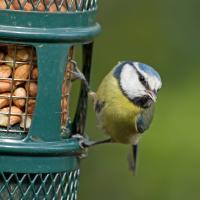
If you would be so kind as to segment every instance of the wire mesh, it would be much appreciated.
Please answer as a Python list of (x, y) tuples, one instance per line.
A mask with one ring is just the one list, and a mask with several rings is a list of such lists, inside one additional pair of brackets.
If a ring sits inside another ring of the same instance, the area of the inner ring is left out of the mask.
[(74, 47), (71, 47), (69, 51), (69, 53), (67, 63), (65, 70), (63, 83), (62, 86), (62, 90), (61, 107), (61, 126), (62, 130), (66, 128), (67, 126), (67, 124), (70, 118), (69, 115), (69, 111), (70, 105), (69, 107), (70, 99), (70, 94), (72, 83), (72, 76), (71, 71), (75, 70), (73, 69), (74, 63), (73, 65), (74, 53)]
[(38, 73), (36, 57), (36, 52), (34, 48), (30, 46), (20, 45), (1, 44), (0, 49), (0, 132), (8, 134), (9, 133), (18, 133), (20, 134), (27, 133), (30, 127), (36, 101), (37, 89), (37, 83)]
[(68, 12), (72, 12), (88, 10), (92, 10), (96, 9), (97, 5), (97, 0), (0, 0), (0, 10), (6, 10), (4, 9), (15, 10), (31, 11), (46, 12), (61, 12), (63, 13)]
[(0, 173), (0, 199), (5, 199), (14, 200), (18, 199), (25, 200), (29, 199), (46, 200), (51, 200), (55, 199), (64, 200), (77, 200), (77, 193), (79, 181), (80, 171), (78, 170), (69, 172), (51, 173), (35, 173), (30, 174), (12, 173), (8, 173), (4, 172)]
[[(12, 138), (17, 136), (21, 139), (26, 136), (28, 132), (31, 125), (32, 117), (34, 117), (34, 111), (36, 103), (37, 92), (38, 86), (38, 76), (39, 74), (37, 64), (36, 50), (32, 46), (7, 44), (1, 44), (0, 47), (0, 132), (1, 138), (3, 137), (7, 138), (11, 137)], [(72, 47), (69, 52), (65, 73), (63, 74), (64, 78), (62, 86), (61, 107), (61, 131), (63, 135), (63, 129), (67, 130), (66, 129), (70, 118), (69, 113), (69, 104), (71, 88), (71, 71), (73, 71), (74, 53), (74, 48)]]

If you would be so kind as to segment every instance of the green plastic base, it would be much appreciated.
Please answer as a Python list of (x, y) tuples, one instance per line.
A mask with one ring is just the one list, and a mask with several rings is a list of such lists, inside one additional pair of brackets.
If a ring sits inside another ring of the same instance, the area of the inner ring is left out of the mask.
[(6, 140), (0, 142), (0, 153), (1, 151), (0, 161), (1, 165), (0, 169), (1, 171), (26, 173), (59, 172), (75, 170), (79, 168), (79, 160), (78, 155), (80, 155), (81, 151), (77, 140), (71, 140), (66, 140), (62, 142), (34, 142), (26, 143), (22, 141)]

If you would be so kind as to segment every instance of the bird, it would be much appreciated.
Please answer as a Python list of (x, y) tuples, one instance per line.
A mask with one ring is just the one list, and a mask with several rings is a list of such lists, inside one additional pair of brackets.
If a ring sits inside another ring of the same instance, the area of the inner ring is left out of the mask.
[(157, 98), (157, 94), (160, 89), (162, 85), (161, 77), (157, 71), (150, 66), (146, 64), (140, 62), (132, 61), (122, 61), (117, 64), (105, 77), (98, 88), (96, 93), (90, 93), (93, 97), (94, 108), (96, 115), (97, 127), (99, 127), (105, 134), (109, 135), (109, 139), (103, 141), (108, 142), (127, 144), (132, 144), (132, 160), (129, 154), (129, 167), (134, 173), (136, 169), (137, 152), (138, 148), (138, 144), (142, 134), (149, 128), (152, 122), (154, 114), (155, 103)]
[[(99, 141), (89, 141), (84, 143), (86, 147), (94, 146), (98, 144), (107, 143), (117, 143), (128, 144), (132, 146), (131, 152), (128, 157), (129, 164), (129, 168), (134, 174), (136, 170), (136, 165), (138, 148), (138, 144), (142, 134), (150, 127), (153, 119), (158, 92), (162, 86), (161, 78), (158, 72), (151, 66), (140, 62), (129, 60), (119, 62), (103, 79), (95, 93), (89, 89), (88, 93), (93, 102), (95, 114), (96, 114), (97, 127), (101, 129), (105, 134), (109, 136), (107, 139)], [(84, 78), (85, 84), (88, 88), (88, 84)]]

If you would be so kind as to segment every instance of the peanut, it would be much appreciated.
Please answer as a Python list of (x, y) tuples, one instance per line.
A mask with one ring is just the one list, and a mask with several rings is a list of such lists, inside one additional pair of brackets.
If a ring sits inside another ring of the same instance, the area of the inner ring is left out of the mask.
[(31, 3), (26, 3), (24, 7), (24, 11), (33, 11), (33, 7)]
[(61, 103), (61, 109), (62, 113), (61, 118), (61, 123), (64, 127), (66, 125), (68, 116), (68, 109), (67, 111), (68, 106), (68, 102), (66, 98), (64, 98), (66, 97), (62, 98)]
[(32, 120), (30, 116), (25, 116), (25, 112), (22, 116), (22, 119), (20, 125), (21, 128), (29, 129), (31, 125), (31, 122)]
[(61, 12), (66, 12), (67, 11), (66, 7), (62, 5), (60, 11)]
[(8, 66), (17, 68), (20, 64), (15, 62), (14, 59), (15, 58), (13, 58), (8, 55), (5, 56), (5, 62), (7, 66), (8, 64)]
[(29, 53), (26, 49), (20, 49), (22, 50), (18, 50), (16, 53), (16, 59), (20, 61), (26, 61), (30, 60), (31, 55)]
[(20, 6), (17, 0), (13, 0), (12, 4), (15, 9), (18, 10), (20, 9)]
[(11, 3), (10, 7), (7, 8), (7, 6), (5, 2), (5, 0), (0, 0), (0, 10), (9, 9), (14, 10), (14, 8), (12, 4)]
[(33, 114), (35, 108), (36, 100), (32, 99), (29, 99), (28, 102), (28, 106), (27, 110), (28, 114)]
[(68, 94), (69, 92), (69, 83), (68, 85), (66, 81), (64, 81), (64, 83), (62, 85), (62, 94), (63, 96)]
[(62, 127), (66, 127), (67, 121), (68, 117), (67, 119), (67, 114), (65, 113), (63, 113), (61, 119), (61, 123)]
[(38, 68), (37, 67), (33, 68), (33, 69), (31, 73), (31, 77), (33, 80), (37, 80), (38, 78)]
[(11, 66), (5, 65), (0, 65), (0, 78), (7, 78), (11, 76), (12, 71), (10, 67)]
[[(65, 12), (67, 11), (66, 6), (66, 2), (64, 1), (63, 0), (62, 5), (60, 9), (60, 11), (56, 9), (58, 8), (56, 7), (55, 3), (52, 4), (49, 9), (49, 12), (58, 12), (56, 11), (60, 12)], [(76, 4), (74, 0), (73, 3), (72, 2), (72, 0), (67, 0), (68, 5), (71, 6), (72, 6), (72, 10), (72, 11), (76, 11)], [(61, 2), (61, 0), (56, 0), (56, 4), (60, 6)], [(48, 0), (45, 0), (46, 5), (50, 5), (48, 4), (52, 1)], [(80, 0), (78, 0), (78, 3), (80, 3)], [(72, 5), (70, 4), (72, 3)]]
[(37, 10), (41, 12), (45, 11), (46, 9), (43, 3), (41, 1), (38, 5)]
[(3, 9), (7, 9), (7, 6), (4, 0), (0, 0), (0, 9), (2, 10)]
[(25, 85), (26, 90), (28, 95), (32, 97), (36, 97), (37, 93), (37, 84), (34, 82), (32, 82), (28, 83), (28, 81)]
[(16, 68), (20, 66), (21, 64), (22, 66), (22, 64), (14, 60), (14, 58), (13, 58), (8, 55), (6, 55), (5, 58), (5, 64), (11, 67)]
[[(8, 46), (8, 56), (14, 59), (14, 58), (18, 61), (26, 61), (30, 60), (31, 56), (31, 52), (29, 48), (24, 48), (26, 47), (21, 48), (17, 48), (17, 47), (10, 45), (12, 46)], [(15, 49), (16, 48), (18, 49)]]
[(4, 56), (5, 57), (3, 52), (0, 52), (0, 61), (2, 62), (4, 60)]
[[(1, 80), (0, 83), (0, 93), (7, 92), (11, 91), (12, 87), (12, 81), (10, 80)], [(14, 88), (14, 85), (13, 86)]]
[(55, 3), (53, 3), (49, 8), (49, 12), (66, 12), (67, 11), (65, 6), (63, 4), (60, 9), (59, 11), (59, 7), (58, 9)]
[[(16, 88), (13, 94), (15, 97), (19, 97), (17, 98), (13, 98), (13, 102), (17, 107), (21, 108), (25, 106), (26, 99), (25, 101), (26, 94), (26, 90), (24, 88), (20, 87), (18, 88)], [(18, 98), (21, 97), (23, 98)]]
[(12, 93), (4, 93), (0, 94), (0, 108), (2, 108), (9, 105), (9, 98), (11, 94)]
[(6, 107), (2, 109), (0, 109), (0, 126), (4, 126), (6, 127), (10, 125), (11, 126), (13, 125), (21, 122), (21, 118), (20, 114), (22, 114), (22, 112), (19, 108), (15, 106), (10, 106), (12, 107)]
[(49, 8), (49, 12), (57, 12), (58, 11), (55, 3), (53, 3)]
[(33, 9), (33, 8), (32, 4), (28, 2), (24, 5), (25, 0), (20, 0), (20, 4), (19, 4), (17, 0), (13, 0), (13, 3), (12, 3), (14, 7), (16, 10), (20, 10), (21, 9), (20, 6), (21, 3), (21, 7), (25, 8), (24, 9), (24, 11), (32, 11)]
[(15, 10), (14, 6), (11, 4), (9, 9), (11, 10)]
[[(22, 83), (23, 82), (28, 78), (30, 69), (30, 65), (27, 64), (23, 65), (22, 65), (17, 68), (14, 73), (14, 79), (20, 79), (19, 80), (19, 81), (17, 80), (15, 84), (18, 85)], [(20, 81), (21, 78), (22, 81)]]

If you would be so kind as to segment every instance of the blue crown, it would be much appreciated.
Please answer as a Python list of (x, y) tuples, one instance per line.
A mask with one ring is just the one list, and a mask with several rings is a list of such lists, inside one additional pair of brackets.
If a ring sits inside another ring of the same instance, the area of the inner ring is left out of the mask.
[(114, 70), (113, 75), (117, 78), (119, 79), (122, 69), (125, 64), (129, 64), (135, 68), (134, 64), (137, 63), (138, 63), (139, 68), (143, 71), (150, 75), (150, 76), (154, 76), (161, 81), (161, 79), (159, 73), (150, 66), (146, 64), (134, 61), (128, 60), (126, 61), (124, 61), (120, 62)]
[(154, 76), (158, 79), (161, 80), (159, 73), (150, 66), (146, 64), (142, 63), (139, 63), (138, 61), (139, 68), (143, 71), (152, 76)]

